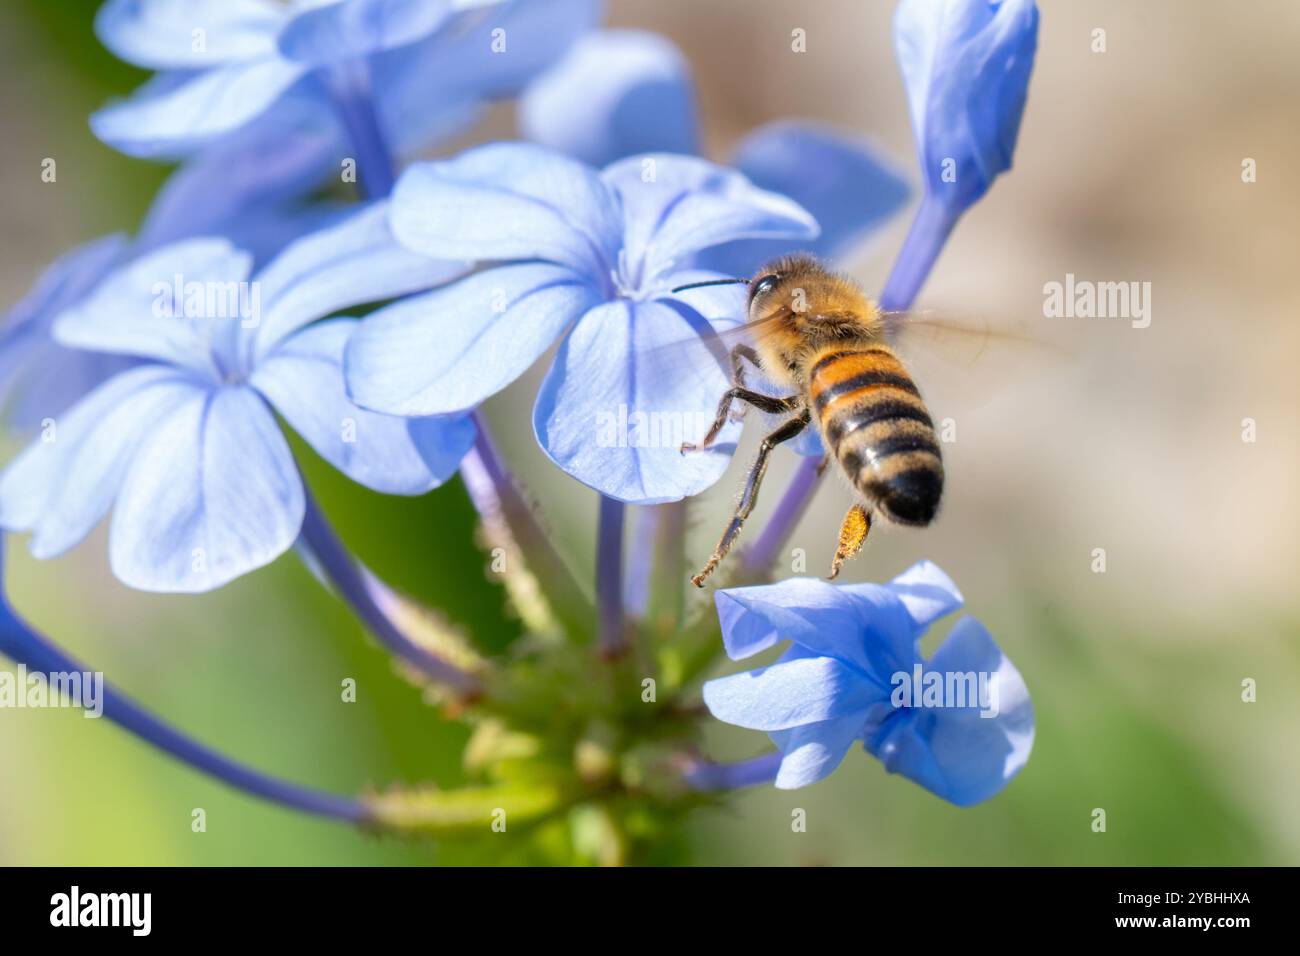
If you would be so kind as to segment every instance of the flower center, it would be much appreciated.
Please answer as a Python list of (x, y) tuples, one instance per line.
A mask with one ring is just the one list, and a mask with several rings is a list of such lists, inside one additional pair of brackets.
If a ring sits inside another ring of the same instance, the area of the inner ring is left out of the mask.
[(625, 247), (619, 250), (617, 266), (609, 274), (613, 296), (638, 301), (650, 298), (659, 291), (655, 280), (672, 264), (662, 265), (649, 275), (646, 270), (646, 262), (650, 258), (648, 246), (634, 264), (631, 260)]

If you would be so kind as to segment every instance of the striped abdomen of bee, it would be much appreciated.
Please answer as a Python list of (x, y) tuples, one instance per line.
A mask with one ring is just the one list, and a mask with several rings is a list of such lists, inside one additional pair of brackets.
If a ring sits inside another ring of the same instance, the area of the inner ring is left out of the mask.
[(940, 451), (932, 420), (910, 375), (893, 351), (884, 343), (868, 342), (859, 344), (827, 346), (812, 356), (807, 366), (807, 399), (826, 445), (846, 473), (854, 487), (887, 519), (906, 525), (928, 525), (936, 515), (943, 487), (943, 470)]

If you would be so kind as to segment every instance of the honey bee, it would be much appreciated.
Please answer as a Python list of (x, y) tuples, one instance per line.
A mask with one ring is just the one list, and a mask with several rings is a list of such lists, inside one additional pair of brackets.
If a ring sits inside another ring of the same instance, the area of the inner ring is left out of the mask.
[[(755, 504), (772, 450), (813, 426), (829, 455), (836, 460), (858, 497), (844, 518), (829, 578), (836, 578), (844, 561), (859, 553), (875, 519), (910, 526), (928, 526), (937, 514), (944, 486), (943, 461), (934, 425), (917, 385), (887, 339), (890, 318), (852, 281), (829, 271), (810, 256), (795, 254), (767, 265), (751, 279), (713, 280), (680, 287), (675, 291), (707, 284), (748, 283), (748, 330), (753, 343), (740, 343), (729, 351), (733, 385), (720, 398), (715, 419), (700, 443), (682, 444), (682, 454), (709, 448), (731, 416), (733, 403), (744, 403), (765, 412), (792, 416), (763, 439), (736, 509), (707, 564), (690, 579), (699, 588), (729, 552)], [(746, 362), (784, 393), (775, 398), (746, 386)]]

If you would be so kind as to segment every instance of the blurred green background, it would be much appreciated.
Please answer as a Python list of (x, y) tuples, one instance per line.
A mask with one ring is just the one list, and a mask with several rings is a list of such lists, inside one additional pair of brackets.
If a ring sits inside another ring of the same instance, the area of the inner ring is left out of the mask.
[[(1009, 378), (994, 396), (964, 394), (961, 383), (922, 381), (939, 416), (958, 420), (958, 440), (947, 452), (951, 488), (942, 522), (929, 531), (881, 533), (845, 577), (878, 581), (927, 556), (945, 568), (1027, 678), (1039, 718), (1030, 764), (1002, 795), (975, 809), (955, 810), (855, 751), (830, 780), (794, 794), (759, 788), (690, 818), (677, 861), (701, 864), (1296, 864), (1299, 860), (1300, 615), (1297, 605), (1297, 348), (1296, 231), (1300, 9), (1286, 0), (1106, 2), (1043, 6), (1040, 51), (1014, 169), (958, 227), (921, 304), (1042, 324), (1042, 285), (1070, 273), (1101, 281), (1152, 281), (1154, 322), (1146, 331), (1103, 320), (1073, 320), (1069, 367)], [(293, 556), (202, 598), (132, 593), (109, 575), (103, 529), (67, 557), (38, 564), (20, 539), (8, 541), (10, 598), (36, 624), (177, 726), (255, 766), (338, 793), (417, 780), (458, 783), (464, 730), (441, 721)], [(237, 795), (160, 756), (112, 726), (69, 711), (0, 711), (0, 864), (407, 864), (516, 859), (507, 840), (489, 855), (363, 835)], [(89, 28), (95, 3), (16, 0), (0, 8), (3, 214), (0, 306), (15, 302), (49, 261), (78, 241), (136, 226), (165, 170), (115, 153), (90, 136), (86, 115), (142, 78), (99, 47)], [(610, 23), (660, 30), (682, 47), (696, 72), (707, 144), (716, 157), (752, 126), (787, 115), (821, 119), (869, 134), (911, 172), (910, 128), (888, 33), (891, 3), (667, 0), (654, 4), (612, 3)], [(440, 606), (489, 650), (504, 647), (518, 632), (501, 622), (502, 593), (472, 542), (473, 517), (457, 485), (413, 501), (371, 495), (319, 463), (299, 444), (309, 483), (356, 552), (394, 584)], [(547, 463), (531, 439), (528, 413), (537, 370), (487, 407), (509, 458), (528, 480), (573, 567), (590, 579), (595, 498)], [(794, 537), (814, 572), (828, 559), (848, 491), (830, 481)], [(691, 555), (706, 554), (730, 501), (745, 458), (692, 509)], [(849, 264), (869, 289), (879, 287), (907, 223), (901, 218)], [(746, 757), (763, 747), (756, 735), (716, 726), (707, 741), (717, 756)], [(499, 107), (473, 139), (511, 135), (510, 106)], [(793, 465), (788, 455), (773, 465), (760, 523)], [(58, 157), (58, 184), (40, 183), (40, 160)], [(793, 27), (807, 30), (808, 53), (788, 52)], [(1241, 183), (1242, 158), (1257, 159), (1259, 182)], [(358, 680), (358, 703), (341, 703), (340, 681)], [(1241, 442), (1242, 418), (1258, 421), (1258, 442)], [(190, 832), (191, 810), (207, 810), (207, 833)], [(1258, 702), (1241, 702), (1244, 678), (1258, 681)], [(1107, 53), (1091, 52), (1093, 29), (1107, 30)], [(1107, 811), (1107, 833), (1091, 831), (1093, 808)], [(791, 832), (793, 809), (807, 811), (807, 833)], [(1107, 549), (1107, 573), (1090, 570), (1096, 547)]]

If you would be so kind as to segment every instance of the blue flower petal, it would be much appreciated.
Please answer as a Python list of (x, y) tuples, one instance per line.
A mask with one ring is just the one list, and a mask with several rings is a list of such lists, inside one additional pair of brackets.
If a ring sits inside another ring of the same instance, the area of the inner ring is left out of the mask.
[(707, 340), (708, 350), (730, 375), (729, 349), (733, 342), (717, 340), (717, 336), (733, 333), (748, 321), (748, 289), (742, 284), (709, 285), (686, 289), (680, 287), (734, 277), (726, 273), (696, 269), (692, 269), (674, 273), (663, 279), (658, 297), (664, 300), (675, 301), (708, 320), (709, 330), (701, 330)]
[(885, 688), (893, 673), (912, 667), (919, 638), (931, 623), (961, 606), (961, 596), (949, 578), (935, 564), (923, 560), (885, 585), (871, 584), (834, 585), (821, 579), (793, 578), (772, 584), (719, 590), (715, 596), (725, 650), (731, 659), (742, 660), (786, 640), (816, 653), (846, 661)]
[(393, 194), (391, 219), (397, 237), (412, 248), (436, 258), (464, 258), (484, 260), (541, 259), (569, 266), (600, 281), (606, 281), (614, 266), (620, 229), (619, 199), (594, 170), (572, 159), (529, 144), (501, 143), (474, 148), (449, 161), (416, 164), (401, 175)]
[(441, 49), (439, 65), (445, 65), (445, 76), (438, 81), (453, 90), (475, 90), (477, 95), (496, 98), (515, 96), (542, 71), (556, 62), (584, 34), (598, 25), (604, 13), (604, 0), (544, 0), (540, 2), (508, 2), (484, 11), (467, 11), (457, 22)]
[(128, 155), (150, 158), (173, 158), (184, 155), (249, 122), (261, 114), (304, 76), (305, 67), (274, 58), (227, 64), (192, 74), (161, 74), (143, 85), (129, 99), (108, 106), (91, 115), (91, 128), (99, 139)]
[(407, 419), (407, 429), (414, 447), (423, 460), (426, 468), (437, 484), (442, 484), (458, 472), (462, 461), (477, 439), (477, 428), (472, 415), (449, 415), (412, 418)]
[(42, 560), (63, 553), (84, 538), (105, 514), (114, 499), (141, 443), (149, 437), (154, 427), (180, 404), (203, 392), (196, 380), (166, 366), (148, 364), (118, 374), (87, 395), (15, 458), (0, 477), (0, 525), (10, 530), (32, 530), (31, 552)]
[[(598, 166), (638, 153), (657, 152), (692, 154), (699, 153), (694, 90), (689, 67), (679, 50), (668, 39), (650, 32), (607, 29), (581, 38), (563, 60), (530, 86), (519, 103), (521, 127), (527, 138)], [(583, 109), (573, 108), (580, 101)]]
[(794, 578), (772, 584), (717, 590), (715, 596), (725, 651), (732, 660), (744, 660), (787, 639), (824, 655), (838, 657), (865, 670), (868, 664), (861, 643), (862, 620), (859, 605), (845, 589), (815, 578)]
[(887, 586), (898, 598), (906, 609), (917, 632), (922, 632), (936, 621), (963, 606), (964, 598), (950, 577), (935, 564), (927, 560), (922, 560), (895, 577)]
[(454, 39), (441, 33), (429, 39), (375, 58), (370, 63), (371, 81), (374, 89), (383, 93), (375, 98), (374, 106), (384, 138), (397, 157), (413, 160), (429, 148), (467, 131), (482, 118), (489, 102), (483, 88), (489, 85), (489, 75), (462, 72), (454, 63), (448, 48), (449, 42), (464, 42), (458, 33)]
[(840, 586), (840, 590), (852, 600), (857, 607), (861, 623), (857, 636), (865, 669), (877, 681), (888, 687), (892, 676), (898, 671), (910, 669), (919, 656), (919, 643), (924, 630), (917, 627), (907, 606), (889, 584), (858, 583)]
[(910, 189), (898, 170), (865, 141), (819, 124), (788, 120), (768, 124), (747, 135), (736, 149), (734, 165), (758, 187), (788, 196), (814, 216), (822, 230), (815, 240), (802, 243), (744, 240), (702, 252), (700, 262), (707, 267), (735, 276), (751, 276), (763, 265), (779, 256), (805, 250), (819, 257), (833, 259), (844, 256), (903, 207), (909, 198)]
[(129, 357), (64, 348), (48, 337), (30, 337), (14, 350), (14, 343), (6, 341), (0, 349), (14, 351), (4, 355), (6, 368), (1, 374), (6, 375), (2, 400), (4, 422), (18, 434), (28, 436), (37, 431), (47, 420), (55, 419), (92, 390), (113, 376), (139, 363)]
[(996, 716), (981, 716), (980, 707), (912, 708), (887, 720), (877, 736), (868, 736), (867, 747), (880, 758), (890, 772), (902, 774), (957, 806), (969, 806), (988, 799), (1003, 789), (1027, 762), (1034, 738), (1034, 713), (1023, 678), (979, 622), (969, 616), (958, 623), (926, 667), (926, 672), (995, 674)]
[(278, 46), (281, 56), (315, 66), (353, 59), (413, 43), (428, 36), (444, 24), (460, 7), (493, 5), (501, 0), (342, 0), (330, 4), (309, 6), (292, 16), (279, 35)]
[(795, 789), (812, 784), (830, 775), (839, 765), (853, 743), (861, 735), (865, 716), (860, 711), (839, 718), (801, 726), (771, 734), (772, 738), (784, 755), (774, 783), (778, 789)]
[(254, 252), (256, 261), (263, 262), (303, 230), (304, 225), (320, 219), (317, 209), (330, 209), (333, 204), (315, 203), (304, 210), (293, 205), (306, 197), (335, 169), (342, 150), (337, 118), (321, 99), (290, 92), (257, 119), (202, 150), (171, 175), (153, 201), (135, 242), (139, 253), (191, 236), (224, 236), (240, 248)]
[(363, 406), (392, 414), (435, 415), (471, 409), (515, 380), (549, 348), (566, 327), (600, 300), (599, 293), (566, 267), (537, 263), (499, 267), (479, 273), (449, 287), (396, 302), (366, 317), (347, 347), (345, 366), (349, 393)]
[[(424, 425), (418, 436), (412, 433), (407, 419), (361, 409), (348, 399), (344, 390), (342, 367), (343, 348), (358, 320), (343, 318), (318, 323), (292, 336), (261, 362), (250, 380), (288, 422), (320, 455), (355, 481), (382, 493), (411, 495), (420, 494), (440, 484), (453, 474), (474, 440), (474, 427), (466, 418), (444, 419)], [(437, 472), (429, 466), (439, 464)]]
[(229, 61), (270, 55), (275, 50), (275, 37), (285, 20), (285, 11), (274, 3), (256, 0), (109, 0), (97, 12), (94, 24), (95, 32), (105, 46), (118, 57), (146, 69), (198, 69)]
[(124, 359), (65, 348), (54, 342), (50, 335), (53, 319), (88, 293), (125, 257), (129, 243), (125, 236), (118, 234), (95, 240), (78, 247), (57, 259), (40, 277), (26, 296), (5, 315), (0, 336), (0, 404), (5, 422), (22, 432), (30, 431), (47, 418), (57, 415), (104, 380), (128, 366)]
[(202, 238), (175, 243), (141, 257), (110, 275), (89, 295), (54, 320), (53, 331), (56, 341), (72, 347), (158, 359), (204, 374), (213, 374), (214, 343), (238, 328), (239, 318), (171, 315), (177, 294), (184, 310), (191, 283), (214, 284), (202, 287), (205, 300), (207, 289), (247, 280), (252, 257), (223, 240)]
[(379, 201), (347, 214), (336, 223), (294, 241), (257, 276), (262, 298), (262, 319), (256, 331), (255, 357), (266, 355), (279, 342), (305, 324), (351, 306), (429, 288), (463, 274), (469, 266), (464, 262), (433, 260), (398, 243), (389, 226), (387, 204)]
[(601, 176), (621, 197), (625, 221), (623, 238), (625, 258), (630, 267), (646, 277), (658, 276), (676, 267), (684, 268), (692, 254), (709, 247), (741, 238), (810, 239), (818, 234), (817, 223), (807, 211), (786, 197), (757, 188), (740, 173), (694, 157), (663, 154), (628, 157), (605, 168)]
[(124, 234), (118, 233), (88, 242), (62, 255), (45, 270), (26, 296), (15, 305), (4, 319), (5, 332), (38, 326), (45, 332), (56, 315), (77, 301), (101, 281), (115, 263), (119, 262), (126, 253), (130, 241)]
[(578, 480), (614, 499), (637, 504), (663, 503), (696, 494), (715, 483), (727, 469), (739, 425), (727, 423), (715, 447), (702, 452), (681, 454), (681, 443), (699, 440), (712, 420), (717, 400), (730, 382), (717, 366), (702, 367), (696, 375), (682, 375), (671, 356), (678, 346), (696, 341), (707, 320), (690, 310), (660, 301), (619, 300), (598, 306), (583, 316), (563, 343), (537, 397), (533, 418), (537, 439), (553, 462)]
[[(1038, 11), (1033, 0), (902, 0), (895, 11), (894, 30), (897, 52), (906, 87), (917, 148), (928, 191), (959, 212), (982, 196), (997, 176), (1010, 167), (1021, 120), (1037, 43)], [(953, 175), (945, 177), (945, 161), (951, 160)]]
[(386, 134), (399, 153), (411, 154), (470, 125), (492, 99), (517, 95), (535, 76), (561, 56), (574, 40), (599, 20), (601, 0), (531, 0), (525, 3), (510, 2), (484, 10), (466, 10), (453, 24), (428, 39), (372, 58), (370, 66), (375, 88), (384, 92), (376, 105)]
[(881, 688), (873, 685), (844, 663), (831, 658), (818, 656), (783, 661), (768, 667), (707, 682), (703, 689), (705, 704), (716, 718), (735, 725), (757, 730), (774, 731), (860, 714), (886, 696)]
[(218, 388), (186, 400), (160, 423), (140, 449), (119, 494), (110, 530), (110, 563), (117, 578), (131, 587), (158, 592), (201, 592), (216, 588), (275, 559), (292, 545), (300, 530), (305, 504), (302, 482), (286, 442), (265, 402), (249, 387)]

